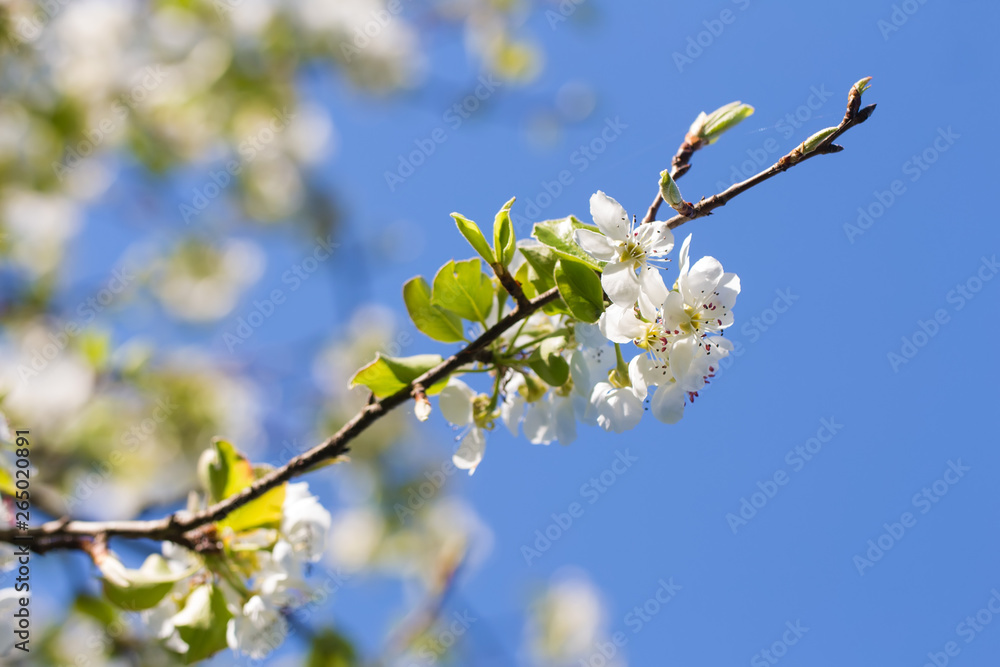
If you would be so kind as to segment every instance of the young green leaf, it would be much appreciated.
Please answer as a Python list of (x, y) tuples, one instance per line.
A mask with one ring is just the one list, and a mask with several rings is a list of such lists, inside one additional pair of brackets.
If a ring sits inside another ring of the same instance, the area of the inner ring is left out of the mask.
[(114, 556), (108, 556), (101, 562), (100, 567), (103, 577), (102, 583), (105, 596), (110, 602), (123, 609), (131, 611), (144, 610), (154, 607), (170, 592), (176, 582), (193, 573), (194, 569), (178, 572), (171, 569), (165, 559), (159, 554), (151, 554), (137, 570), (125, 568)]
[(492, 309), (494, 292), (490, 278), (482, 272), (480, 262), (477, 258), (458, 262), (450, 261), (441, 268), (435, 276), (432, 289), (431, 304), (452, 311), (464, 319), (484, 323)]
[(500, 210), (496, 215), (493, 228), (495, 261), (504, 267), (508, 266), (513, 258), (516, 247), (516, 241), (514, 229), (510, 217), (510, 209), (516, 198), (511, 198)]
[(188, 665), (205, 659), (226, 648), (227, 644), (226, 635), (228, 622), (233, 617), (227, 608), (225, 597), (221, 589), (211, 584), (204, 584), (194, 589), (188, 597), (183, 608), (173, 617), (173, 624), (180, 637), (188, 646), (188, 650), (183, 657)]
[(561, 296), (574, 317), (584, 322), (593, 323), (597, 321), (604, 310), (603, 291), (600, 279), (592, 269), (576, 262), (559, 260), (554, 271), (555, 281)]
[(530, 266), (534, 275), (529, 277), (539, 293), (546, 291), (555, 286), (554, 275), (554, 270), (558, 257), (551, 249), (542, 245), (535, 246), (521, 246), (520, 250), (526, 261), (526, 264)]
[(470, 244), (483, 259), (490, 265), (494, 262), (494, 254), (483, 234), (476, 223), (458, 213), (452, 213), (451, 216), (455, 219), (458, 229)]
[[(441, 363), (444, 359), (439, 355), (420, 355), (403, 358), (395, 358), (384, 356), (379, 353), (374, 360), (359, 370), (350, 381), (350, 387), (361, 385), (369, 388), (378, 399), (389, 396), (406, 387), (415, 379)], [(445, 380), (428, 389), (426, 393), (430, 394), (444, 386)]]
[(461, 319), (458, 316), (431, 303), (431, 287), (422, 276), (418, 276), (406, 282), (403, 289), (404, 301), (409, 314), (418, 330), (435, 340), (446, 343), (464, 341)]
[(584, 224), (574, 217), (570, 217), (542, 222), (534, 224), (533, 234), (537, 240), (549, 247), (560, 257), (581, 263), (594, 269), (600, 271), (602, 266), (579, 246), (574, 239), (574, 234), (577, 229), (585, 229), (596, 232), (601, 233), (596, 226)]

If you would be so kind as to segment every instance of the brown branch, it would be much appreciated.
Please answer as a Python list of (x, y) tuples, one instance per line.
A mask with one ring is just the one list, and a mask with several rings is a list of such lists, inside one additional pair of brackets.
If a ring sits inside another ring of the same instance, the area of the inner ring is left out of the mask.
[[(318, 445), (262, 477), (239, 493), (198, 512), (179, 511), (159, 520), (94, 522), (60, 519), (23, 531), (12, 528), (0, 530), (0, 542), (19, 544), (28, 542), (30, 549), (39, 553), (55, 549), (90, 549), (111, 537), (140, 538), (171, 541), (197, 551), (210, 551), (219, 548), (214, 523), (277, 486), (308, 471), (318, 464), (345, 455), (353, 439), (388, 412), (442, 380), (464, 365), (482, 360), (483, 351), (506, 331), (558, 297), (558, 289), (554, 288), (531, 300), (504, 284), (517, 303), (517, 307), (467, 346), (392, 395), (369, 403), (334, 434)], [(767, 169), (752, 177), (694, 205), (691, 215), (676, 215), (668, 221), (669, 228), (674, 228), (690, 220), (706, 216), (743, 192), (808, 159), (842, 150), (834, 141), (851, 127), (863, 123), (874, 112), (875, 104), (860, 109), (860, 95), (852, 88), (844, 118), (833, 133), (809, 152), (805, 152), (805, 142)], [(689, 159), (698, 146), (688, 143), (687, 137), (672, 160), (671, 175), (676, 180), (690, 168)], [(653, 221), (663, 198), (658, 193), (643, 222)]]
[(73, 521), (57, 520), (23, 531), (12, 528), (0, 530), (0, 542), (24, 543), (31, 539), (29, 548), (39, 553), (54, 549), (81, 548), (96, 536), (138, 538), (172, 541), (197, 551), (210, 551), (218, 548), (214, 535), (214, 523), (275, 487), (307, 471), (319, 463), (339, 457), (347, 452), (349, 443), (372, 424), (391, 410), (409, 400), (417, 387), (429, 387), (446, 378), (460, 367), (476, 360), (481, 352), (506, 331), (558, 297), (558, 289), (552, 289), (527, 302), (525, 307), (518, 306), (459, 352), (414, 380), (406, 387), (392, 395), (368, 404), (334, 434), (321, 443), (260, 478), (242, 491), (199, 512), (180, 511), (158, 520), (140, 521)]
[(804, 142), (787, 154), (779, 159), (775, 164), (742, 182), (733, 185), (724, 191), (708, 198), (703, 199), (693, 206), (693, 212), (688, 215), (676, 215), (667, 221), (669, 229), (673, 229), (689, 221), (712, 214), (713, 210), (725, 205), (736, 196), (806, 160), (822, 155), (840, 152), (844, 148), (832, 142), (851, 128), (866, 121), (874, 111), (875, 104), (856, 110), (852, 95), (844, 118), (833, 133), (808, 153), (804, 152), (805, 146)]

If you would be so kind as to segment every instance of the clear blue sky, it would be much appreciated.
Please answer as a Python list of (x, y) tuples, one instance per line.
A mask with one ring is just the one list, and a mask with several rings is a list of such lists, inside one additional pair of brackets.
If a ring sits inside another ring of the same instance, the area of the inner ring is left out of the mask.
[[(572, 447), (536, 447), (499, 429), (490, 436), (486, 459), (473, 478), (454, 478), (452, 490), (467, 497), (494, 531), (493, 553), (483, 567), (463, 578), (451, 605), (475, 610), (484, 622), (471, 634), (476, 664), (510, 664), (521, 645), (524, 602), (534, 586), (567, 565), (585, 568), (607, 597), (610, 629), (625, 632), (630, 665), (771, 665), (761, 651), (790, 638), (783, 665), (923, 665), (954, 641), (949, 665), (993, 665), (1000, 652), (1000, 616), (974, 627), (960, 624), (986, 607), (1000, 584), (997, 478), (1000, 468), (995, 417), (1000, 278), (989, 260), (1000, 253), (1000, 233), (989, 208), (996, 189), (997, 57), (995, 3), (966, 1), (764, 3), (759, 0), (619, 3), (584, 0), (575, 14), (554, 29), (540, 12), (529, 24), (548, 56), (543, 77), (527, 88), (499, 87), (484, 106), (455, 129), (443, 113), (472, 89), (477, 73), (455, 35), (437, 34), (429, 84), (402, 102), (387, 104), (353, 92), (336, 77), (316, 72), (303, 78), (304, 95), (332, 106), (341, 148), (328, 173), (347, 203), (345, 249), (367, 248), (380, 237), (399, 248), (390, 261), (372, 256), (349, 293), (312, 283), (248, 344), (257, 351), (323, 335), (364, 302), (375, 301), (403, 313), (399, 286), (414, 274), (430, 275), (449, 258), (472, 256), (447, 214), (455, 210), (487, 223), (508, 197), (518, 196), (515, 212), (568, 169), (573, 179), (537, 219), (587, 214), (589, 195), (601, 188), (640, 216), (654, 194), (656, 181), (696, 113), (738, 99), (756, 106), (756, 115), (696, 157), (679, 187), (691, 201), (711, 194), (748, 160), (766, 152), (768, 164), (814, 131), (840, 122), (849, 86), (866, 74), (875, 77), (864, 101), (879, 103), (872, 120), (842, 137), (843, 153), (815, 159), (740, 197), (711, 218), (688, 224), (694, 258), (712, 254), (743, 279), (731, 336), (743, 352), (673, 427), (647, 418), (638, 429), (620, 436), (586, 428)], [(543, 146), (528, 139), (532, 120), (569, 81), (584, 82), (597, 93), (596, 109)], [(369, 648), (399, 608), (398, 588), (387, 584), (384, 591), (362, 596), (348, 586), (333, 612)], [(440, 126), (447, 138), (415, 173), (390, 192), (383, 174)], [(520, 551), (573, 502), (582, 502), (585, 513), (530, 566)], [(625, 617), (670, 578), (682, 588), (638, 633)], [(639, 459), (591, 504), (580, 487), (611, 465), (620, 451)], [(776, 493), (735, 533), (726, 517), (762, 487)], [(291, 256), (279, 243), (266, 275), (246, 301), (266, 294)], [(601, 155), (581, 162), (577, 149), (600, 135), (609, 121), (619, 127)], [(904, 534), (870, 567), (856, 561), (888, 530)], [(916, 335), (917, 354), (894, 366), (888, 358)], [(452, 351), (417, 334), (410, 353)], [(701, 53), (678, 68), (676, 59), (703, 31)], [(794, 452), (819, 435), (828, 441), (808, 460)], [(437, 421), (441, 460), (450, 456), (451, 434)], [(859, 235), (844, 230), (859, 219), (859, 206), (873, 216)], [(362, 269), (345, 250), (339, 275)], [(306, 358), (288, 368), (308, 382)], [(788, 113), (806, 122), (792, 134)], [(333, 498), (321, 472), (313, 483)], [(800, 638), (786, 630), (797, 622), (807, 630)]]

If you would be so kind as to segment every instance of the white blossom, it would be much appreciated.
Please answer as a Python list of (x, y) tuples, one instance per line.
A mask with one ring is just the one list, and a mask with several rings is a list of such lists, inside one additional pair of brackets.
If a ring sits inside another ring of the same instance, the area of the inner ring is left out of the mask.
[(457, 468), (469, 471), (469, 475), (473, 474), (482, 460), (485, 450), (486, 442), (484, 429), (476, 423), (473, 403), (477, 397), (477, 393), (461, 380), (451, 378), (439, 396), (439, 406), (442, 414), (447, 421), (460, 428), (464, 429), (458, 449), (453, 456), (453, 462)]
[(591, 197), (591, 213), (594, 221), (603, 234), (584, 229), (575, 231), (575, 241), (595, 259), (607, 262), (602, 274), (602, 285), (613, 303), (627, 308), (637, 303), (644, 316), (651, 317), (666, 295), (667, 289), (657, 268), (674, 246), (673, 236), (665, 222), (657, 221), (636, 225), (634, 221), (630, 222), (626, 211), (618, 202), (600, 190)]
[(255, 595), (250, 598), (237, 615), (230, 619), (227, 628), (227, 643), (230, 648), (255, 659), (261, 659), (282, 644), (288, 632), (288, 622), (278, 609), (268, 604), (259, 596)]
[(317, 497), (310, 494), (306, 482), (287, 484), (282, 511), (281, 533), (299, 555), (307, 561), (314, 562), (318, 560), (325, 549), (327, 536), (331, 522), (330, 512), (322, 506)]

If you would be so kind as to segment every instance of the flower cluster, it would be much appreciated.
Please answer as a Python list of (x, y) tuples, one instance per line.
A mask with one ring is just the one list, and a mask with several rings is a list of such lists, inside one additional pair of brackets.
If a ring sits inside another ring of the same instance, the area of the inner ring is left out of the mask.
[[(484, 456), (487, 433), (499, 420), (516, 436), (520, 428), (531, 444), (570, 443), (576, 438), (577, 422), (620, 433), (633, 428), (640, 422), (647, 399), (653, 416), (666, 423), (676, 423), (683, 415), (685, 406), (713, 376), (732, 346), (721, 335), (733, 322), (732, 309), (741, 287), (737, 275), (725, 272), (716, 258), (704, 257), (692, 265), (689, 258), (690, 235), (681, 243), (678, 274), (671, 289), (662, 277), (675, 241), (666, 221), (637, 224), (617, 201), (600, 191), (591, 196), (591, 214), (597, 227), (575, 223), (571, 238), (601, 273), (598, 293), (603, 292), (611, 304), (602, 301), (595, 325), (582, 320), (575, 311), (557, 308), (532, 314), (515, 332), (501, 337), (496, 347), (495, 393), (483, 395), (453, 376), (440, 394), (439, 405), (444, 418), (462, 431), (453, 462), (472, 474)], [(533, 273), (521, 271), (526, 258), (535, 270), (544, 245), (521, 241), (509, 272), (530, 279)], [(622, 345), (632, 344), (636, 353), (626, 362)]]
[(305, 571), (322, 556), (332, 517), (304, 483), (286, 484), (276, 527), (261, 527), (237, 532), (231, 528), (222, 528), (223, 553), (198, 554), (170, 542), (163, 542), (160, 553), (150, 556), (139, 570), (129, 570), (111, 552), (98, 558), (107, 597), (123, 607), (142, 610), (143, 623), (169, 649), (190, 658), (204, 653), (206, 657), (226, 646), (253, 659), (260, 659), (282, 644), (288, 632), (287, 611), (310, 601), (311, 591)]

